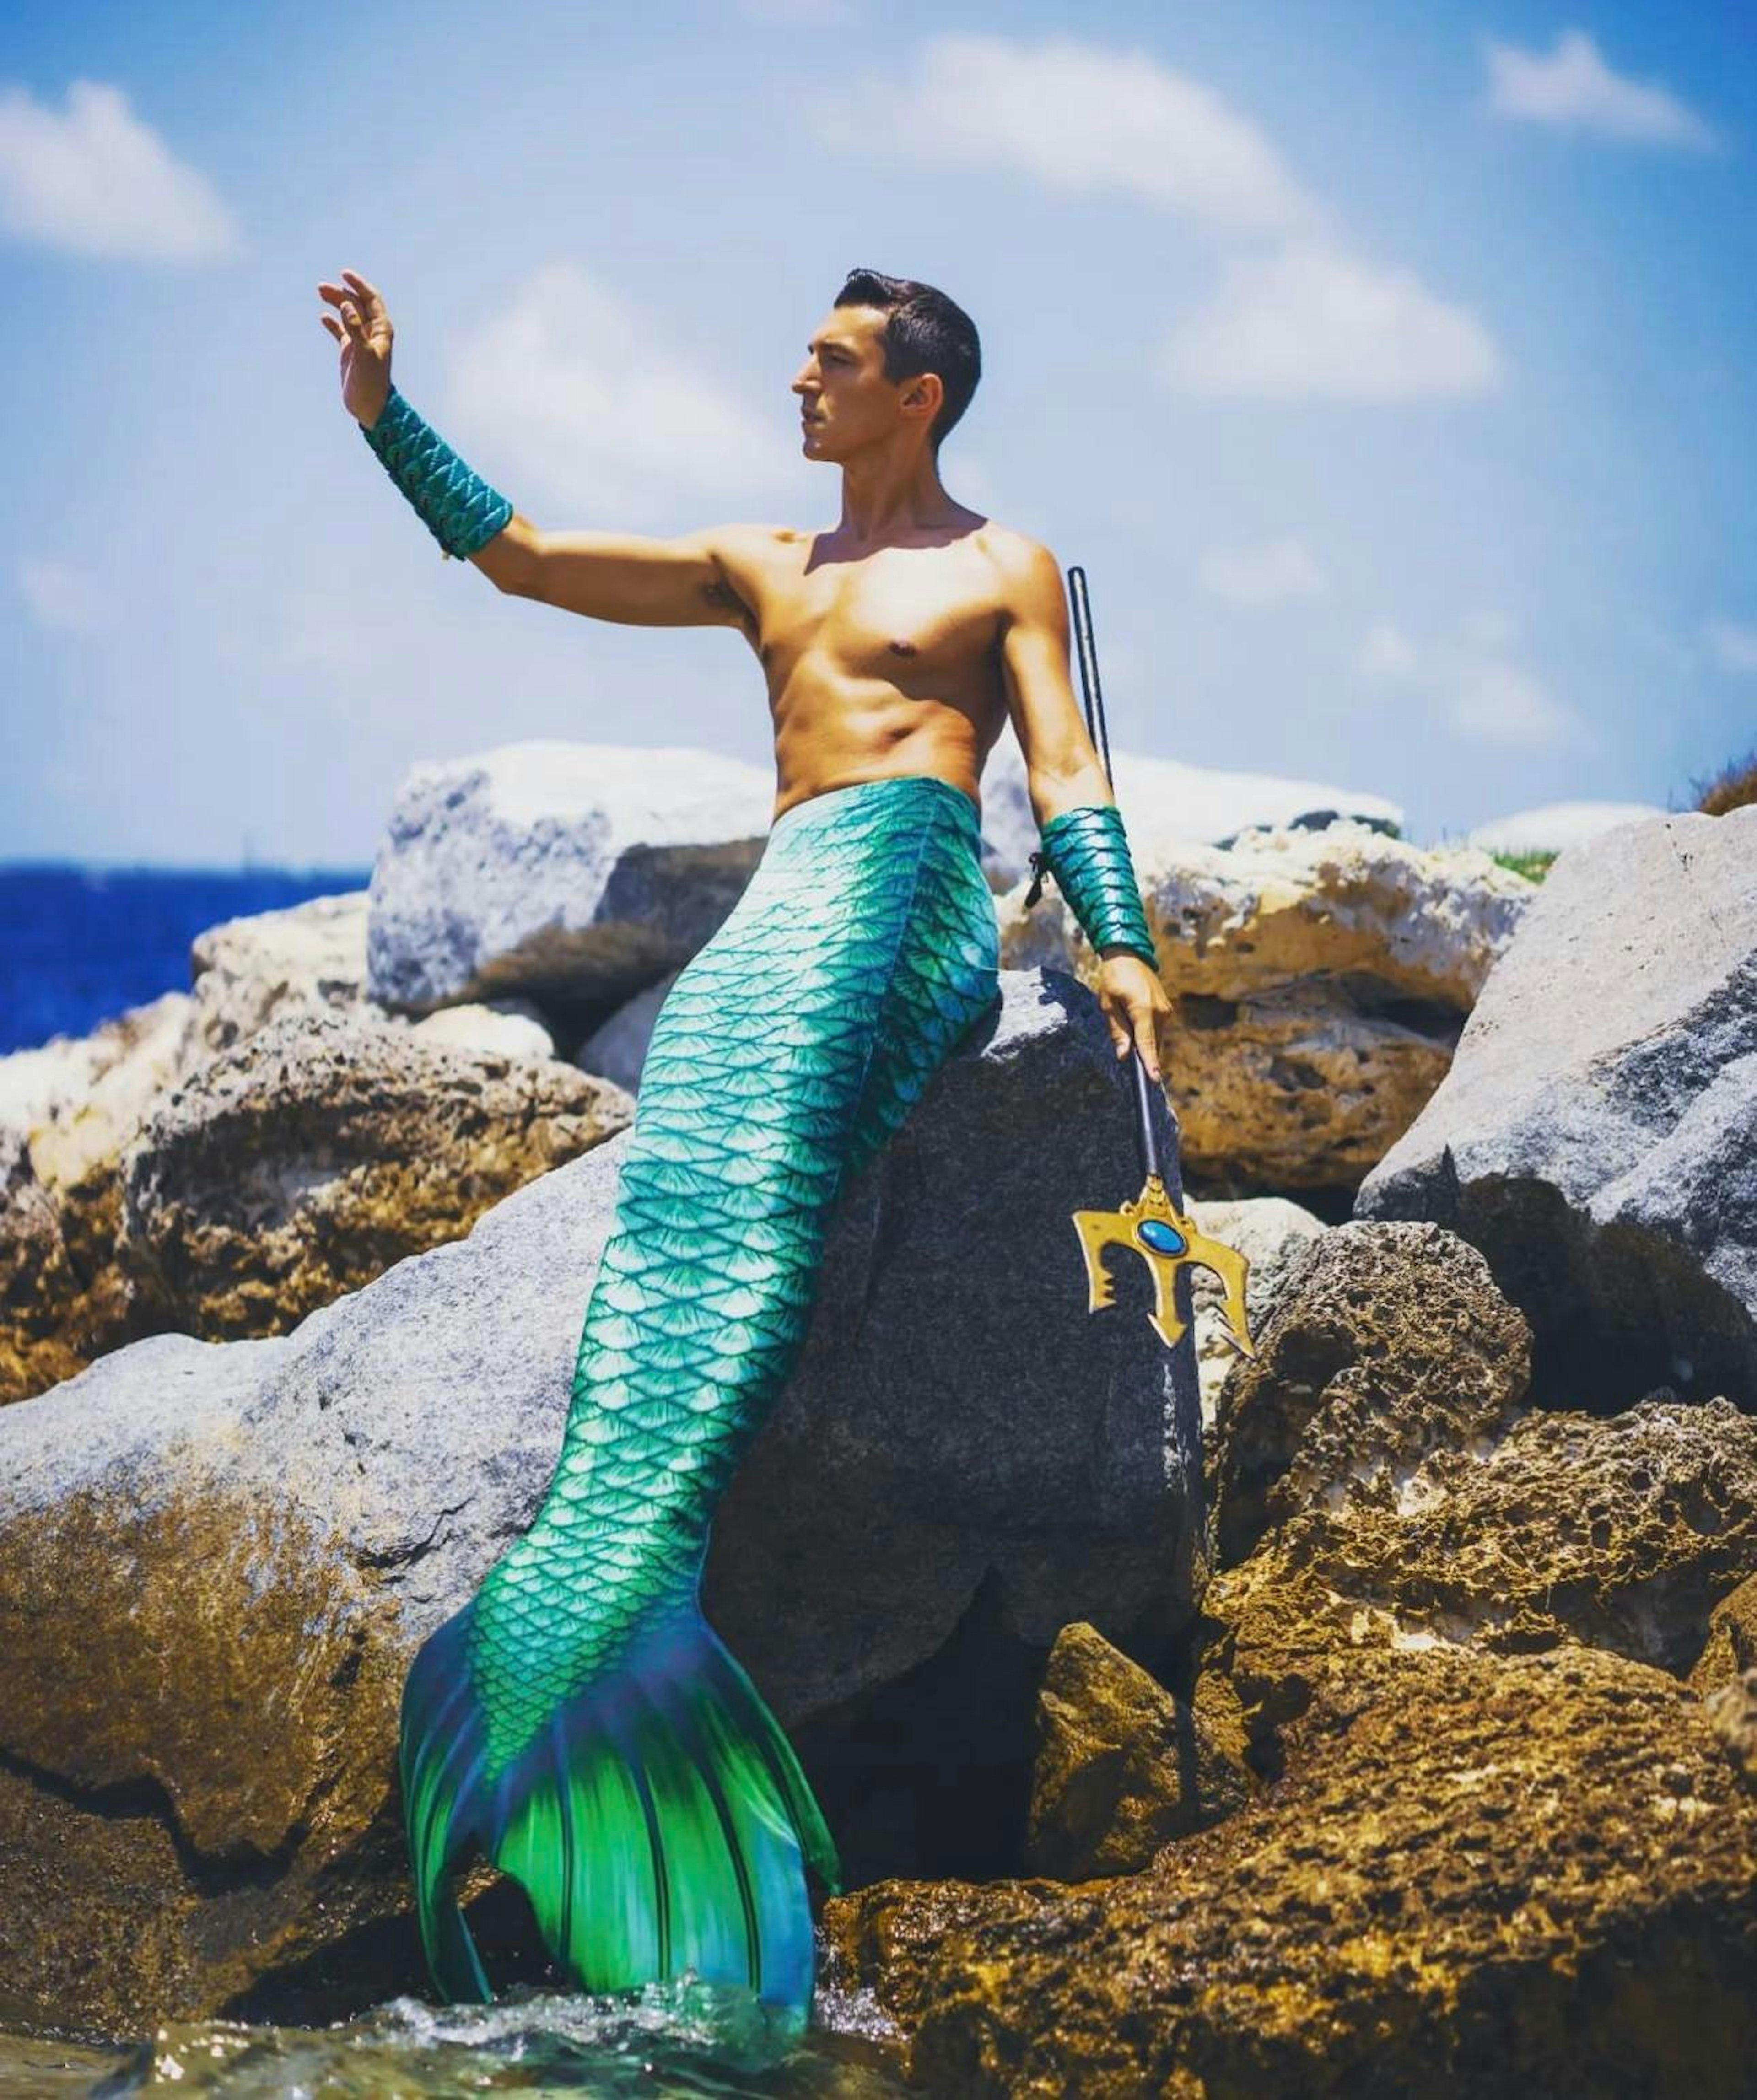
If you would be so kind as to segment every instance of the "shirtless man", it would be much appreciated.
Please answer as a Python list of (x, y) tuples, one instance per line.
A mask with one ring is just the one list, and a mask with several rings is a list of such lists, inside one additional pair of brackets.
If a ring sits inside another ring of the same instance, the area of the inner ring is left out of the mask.
[[(730, 523), (665, 539), (607, 531), (545, 531), (519, 513), (468, 558), (501, 591), (611, 622), (652, 626), (723, 625), (741, 631), (763, 667), (775, 732), (776, 814), (828, 788), (894, 774), (934, 774), (960, 788), (980, 810), (979, 773), (1009, 714), (1026, 766), (1029, 798), (1040, 827), (1060, 812), (1113, 800), (1071, 686), (1067, 602), (1058, 560), (1047, 548), (953, 501), (939, 480), (935, 426), (947, 398), (944, 380), (932, 370), (896, 381), (886, 377), (884, 338), (891, 311), (858, 295), (884, 297), (886, 280), (854, 272), (852, 302), (836, 302), (814, 333), (794, 379), (806, 457), (841, 467), (841, 518), (832, 531)], [(380, 293), (355, 271), (343, 270), (342, 283), (322, 282), (323, 324), (342, 345), (343, 404), (364, 427), (373, 425), (388, 395), (393, 327)], [(1137, 953), (1115, 945), (1101, 949), (1097, 992), (1119, 1058), (1134, 1043), (1157, 1081), (1159, 1036), (1172, 1012), (1159, 976)]]
[(978, 772), (1009, 708), (1026, 753), (1046, 867), (1102, 956), (1101, 994), (1119, 1057), (1135, 1043), (1157, 1075), (1156, 1025), (1169, 1012), (1119, 818), (1071, 698), (1061, 573), (1049, 554), (949, 499), (932, 448), (974, 389), (978, 346), (969, 320), (934, 289), (857, 271), (813, 337), (795, 381), (807, 455), (842, 466), (842, 518), (831, 532), (734, 524), (669, 540), (540, 530), (457, 457), (388, 379), (391, 325), (375, 288), (347, 271), (321, 318), (342, 345), (343, 397), (375, 452), (448, 554), (464, 554), (504, 592), (624, 624), (736, 626), (763, 664), (774, 721), (779, 793), (762, 854), (731, 913), (676, 975), (655, 1016), (618, 1175), (616, 1211), (586, 1307), (561, 1454), (544, 1502), (463, 1607), (426, 1637), (411, 1665), (400, 1707), (400, 1771), (421, 1934), (435, 1983), (452, 2000), (496, 1995), (454, 1894), (455, 1871), (472, 1845), (526, 1888), (551, 1953), (577, 1988), (611, 1992), (681, 1975), (750, 1988), (792, 2024), (809, 2016), (815, 1952), (806, 1869), (837, 1886), (837, 1846), (783, 1729), (702, 1613), (700, 1589), (714, 1510), (797, 1361), (841, 1193), (895, 1134), (938, 1069), (991, 1020), (999, 1002), (999, 922), (981, 865)]

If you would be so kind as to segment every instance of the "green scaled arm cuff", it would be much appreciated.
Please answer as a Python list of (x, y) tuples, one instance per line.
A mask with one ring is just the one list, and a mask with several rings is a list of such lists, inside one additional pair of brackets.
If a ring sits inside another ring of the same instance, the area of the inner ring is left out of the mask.
[(1119, 810), (1114, 803), (1084, 805), (1060, 813), (1040, 826), (1041, 849), (1030, 856), (1035, 875), (1025, 901), (1027, 907), (1037, 901), (1045, 871), (1053, 874), (1067, 903), (1095, 949), (1121, 945), (1157, 969), (1158, 958), (1144, 911)]
[(472, 554), (502, 530), (514, 513), (514, 505), (467, 466), (391, 385), (383, 410), (372, 426), (360, 425), (362, 435), (448, 556)]

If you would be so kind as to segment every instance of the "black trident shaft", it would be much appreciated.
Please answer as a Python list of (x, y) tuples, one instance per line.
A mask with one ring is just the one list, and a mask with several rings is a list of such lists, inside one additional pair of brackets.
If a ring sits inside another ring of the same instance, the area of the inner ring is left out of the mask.
[[(1113, 800), (1116, 799), (1085, 572), (1077, 564), (1068, 570), (1074, 633), (1088, 735), (1099, 753)], [(1143, 1178), (1159, 1176), (1160, 1170), (1150, 1110), (1152, 1082), (1137, 1044), (1131, 1039), (1129, 1054), (1137, 1116), (1137, 1145)]]
[[(1175, 1347), (1186, 1330), (1175, 1304), (1175, 1279), (1190, 1263), (1212, 1269), (1222, 1280), (1226, 1335), (1240, 1355), (1255, 1354), (1247, 1323), (1246, 1291), (1248, 1264), (1242, 1252), (1204, 1233), (1194, 1220), (1172, 1203), (1161, 1176), (1151, 1113), (1154, 1083), (1132, 1030), (1129, 1048), (1143, 1183), (1139, 1194), (1113, 1210), (1080, 1209), (1071, 1214), (1085, 1260), (1089, 1311), (1097, 1312), (1114, 1303), (1114, 1283), (1105, 1266), (1105, 1254), (1113, 1246), (1128, 1246), (1146, 1263), (1154, 1279), (1154, 1302), (1148, 1320), (1167, 1347)], [(1067, 572), (1088, 735), (1099, 756), (1114, 801), (1115, 794), (1084, 571), (1075, 565)], [(1041, 854), (1032, 856), (1040, 872), (1024, 902), (1028, 908), (1038, 893), (1044, 865)], [(1190, 1448), (1199, 1452), (1199, 1425)]]

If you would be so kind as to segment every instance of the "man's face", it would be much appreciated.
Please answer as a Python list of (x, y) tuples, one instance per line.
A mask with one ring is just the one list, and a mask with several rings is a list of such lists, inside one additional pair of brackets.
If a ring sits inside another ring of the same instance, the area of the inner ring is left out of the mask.
[(878, 340), (889, 316), (880, 308), (856, 306), (833, 307), (811, 335), (806, 357), (790, 385), (801, 400), (802, 443), (807, 458), (841, 461), (870, 444), (891, 437), (909, 418), (903, 404), (912, 396), (918, 407), (932, 398), (922, 393), (922, 380), (890, 382), (884, 375), (882, 349)]

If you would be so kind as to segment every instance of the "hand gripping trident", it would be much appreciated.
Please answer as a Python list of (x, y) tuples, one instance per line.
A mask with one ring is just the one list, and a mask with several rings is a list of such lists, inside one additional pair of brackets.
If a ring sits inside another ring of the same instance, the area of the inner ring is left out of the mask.
[[(1186, 1331), (1174, 1304), (1177, 1271), (1188, 1264), (1207, 1267), (1223, 1282), (1226, 1339), (1240, 1355), (1255, 1357), (1245, 1309), (1248, 1260), (1238, 1251), (1205, 1234), (1172, 1203), (1161, 1176), (1150, 1109), (1151, 1081), (1137, 1044), (1129, 1048), (1137, 1110), (1137, 1142), (1145, 1179), (1139, 1193), (1115, 1210), (1080, 1209), (1071, 1213), (1084, 1259), (1089, 1290), (1088, 1312), (1114, 1304), (1114, 1279), (1104, 1267), (1103, 1251), (1113, 1244), (1131, 1247), (1149, 1265), (1156, 1292), (1149, 1321), (1167, 1347), (1175, 1347)], [(1087, 724), (1115, 798), (1084, 572), (1076, 565), (1068, 573)]]

